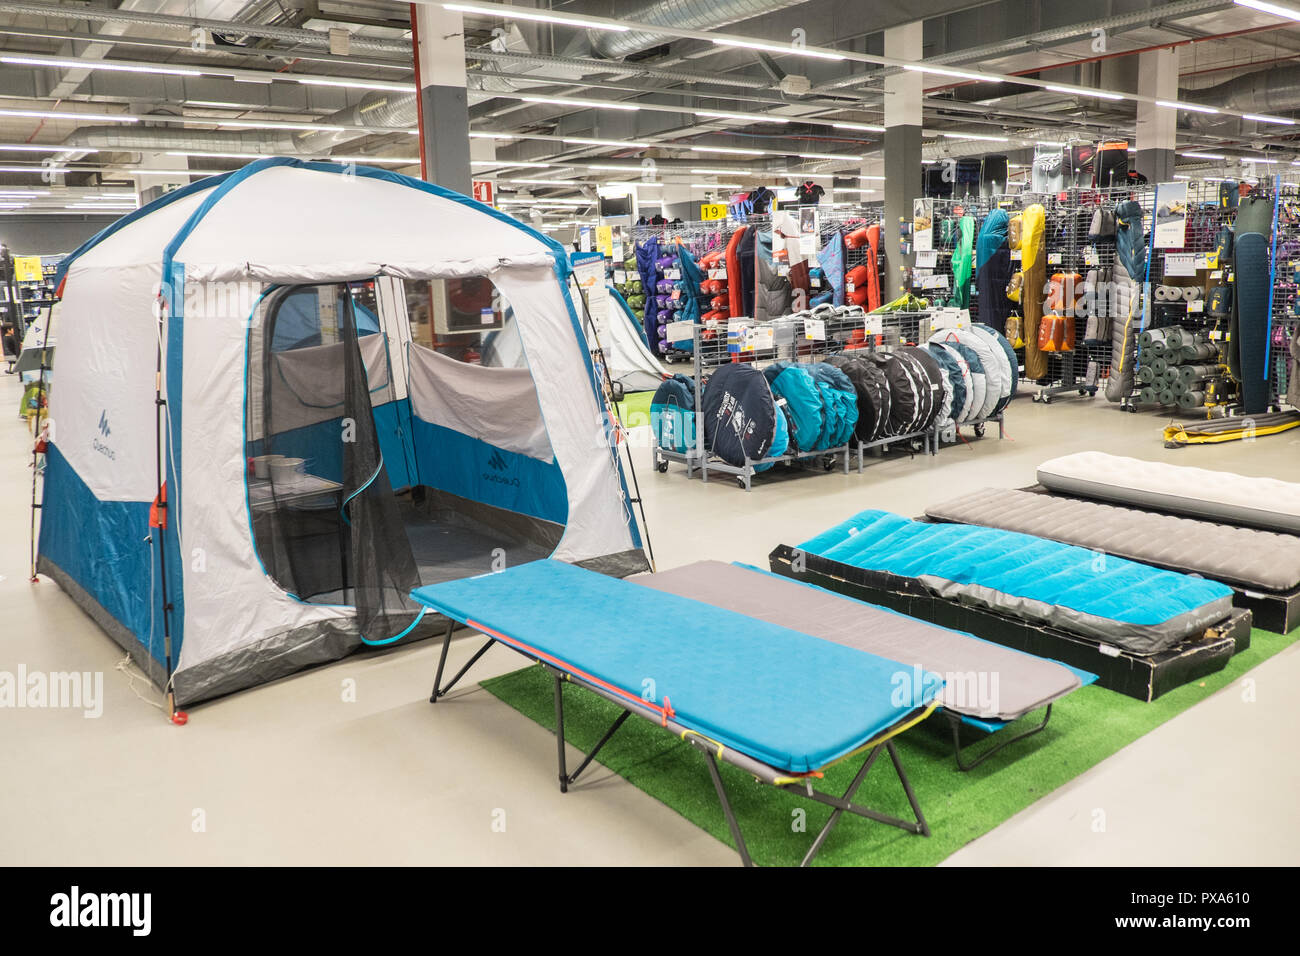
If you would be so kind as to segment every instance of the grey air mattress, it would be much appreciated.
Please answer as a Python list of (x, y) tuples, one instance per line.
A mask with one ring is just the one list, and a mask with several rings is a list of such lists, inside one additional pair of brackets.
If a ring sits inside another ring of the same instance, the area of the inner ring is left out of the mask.
[(647, 587), (722, 608), (872, 654), (918, 667), (920, 672), (935, 672), (946, 678), (941, 705), (957, 714), (984, 719), (1011, 720), (1063, 697), (1082, 685), (1079, 677), (1065, 666), (987, 641), (751, 567), (702, 560), (670, 571), (635, 576), (627, 579)]
[(1249, 589), (1278, 592), (1300, 588), (1300, 537), (1153, 512), (1081, 499), (1040, 494), (1029, 491), (984, 488), (926, 508), (927, 517), (940, 521), (991, 527), (1034, 535), (1161, 567), (1191, 573)]
[(1269, 478), (1257, 478), (1187, 466), (1122, 457), (1089, 450), (1049, 460), (1038, 467), (1037, 478), (1041, 485), (1060, 493), (1269, 530), (1300, 534), (1300, 484)]

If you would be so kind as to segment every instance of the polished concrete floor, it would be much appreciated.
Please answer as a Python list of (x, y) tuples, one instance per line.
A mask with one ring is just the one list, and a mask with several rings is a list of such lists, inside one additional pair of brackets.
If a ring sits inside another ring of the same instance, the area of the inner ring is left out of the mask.
[[(104, 711), (97, 720), (66, 710), (0, 709), (0, 748), (5, 768), (0, 793), (0, 864), (736, 864), (735, 853), (645, 794), (598, 767), (567, 797), (555, 787), (553, 736), (471, 684), (434, 708), (427, 701), (437, 651), (433, 643), (350, 659), (196, 708), (183, 729), (164, 722), (156, 689), (115, 669), (123, 654), (51, 581), (28, 584), (29, 437), (14, 415), (20, 392), (14, 377), (3, 377), (0, 400), (0, 670), (103, 671)], [(1293, 811), (1300, 781), (1295, 729), (1300, 726), (1300, 647), (1293, 646), (1250, 673), (1252, 695), (1234, 685), (1192, 708), (956, 853), (949, 864), (1294, 864), (1300, 861), (1300, 825)], [(1103, 402), (1064, 399), (1045, 407), (1025, 399), (1011, 405), (1007, 437), (947, 447), (936, 456), (870, 463), (864, 475), (816, 474), (759, 485), (748, 495), (726, 480), (708, 484), (650, 472), (647, 447), (635, 452), (659, 566), (666, 569), (702, 557), (763, 563), (773, 544), (796, 542), (866, 506), (908, 513), (965, 489), (1029, 485), (1038, 461), (1074, 450), (1093, 449), (1291, 479), (1300, 478), (1300, 437), (1276, 436), (1249, 443), (1166, 452), (1160, 441), (1161, 418), (1121, 413)], [(479, 678), (519, 667), (522, 659), (495, 648), (476, 667)], [(454, 642), (449, 664), (456, 668), (479, 644), (470, 636)], [(1105, 832), (1093, 828), (1099, 811), (1105, 815)]]

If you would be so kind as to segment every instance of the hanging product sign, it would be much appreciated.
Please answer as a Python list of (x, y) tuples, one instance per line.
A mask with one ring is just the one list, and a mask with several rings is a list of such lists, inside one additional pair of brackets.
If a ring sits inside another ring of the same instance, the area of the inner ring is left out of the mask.
[(914, 249), (918, 252), (933, 250), (933, 208), (932, 201), (928, 199), (914, 199), (913, 204), (913, 216), (912, 221)]
[(918, 251), (916, 255), (916, 267), (931, 269), (937, 267), (937, 251), (932, 249), (922, 251)]
[(598, 226), (596, 230), (596, 247), (604, 256), (612, 258), (614, 253), (613, 231), (611, 226)]
[(494, 182), (490, 180), (472, 180), (472, 195), (475, 200), (490, 206), (494, 204)]
[(591, 252), (593, 248), (593, 230), (589, 227), (584, 226), (580, 228), (579, 237), (579, 250), (584, 253)]
[(669, 322), (665, 327), (665, 338), (671, 344), (692, 343), (694, 331), (693, 323), (686, 321)]
[(1155, 197), (1154, 247), (1164, 249), (1182, 249), (1185, 245), (1187, 186), (1186, 182), (1158, 184)]
[(700, 206), (700, 217), (701, 221), (710, 221), (725, 220), (727, 217), (727, 204), (707, 203)]
[(571, 258), (574, 278), (587, 300), (587, 306), (598, 334), (603, 338), (608, 326), (609, 300), (605, 277), (604, 256), (598, 253), (574, 253)]

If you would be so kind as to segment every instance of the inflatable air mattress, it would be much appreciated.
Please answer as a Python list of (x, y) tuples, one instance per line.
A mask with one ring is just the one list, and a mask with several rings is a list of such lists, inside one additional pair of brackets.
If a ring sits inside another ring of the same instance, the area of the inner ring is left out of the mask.
[(1256, 478), (1186, 466), (1140, 460), (1090, 450), (1050, 460), (1038, 466), (1037, 480), (1048, 489), (1070, 495), (1109, 501), (1222, 522), (1300, 534), (1300, 484), (1269, 478)]
[(1232, 591), (1226, 585), (1116, 558), (1098, 562), (1094, 551), (1023, 534), (983, 527), (919, 522), (883, 511), (865, 511), (798, 546), (800, 550), (855, 567), (910, 580), (939, 597), (993, 610), (1008, 616), (1059, 628), (1112, 645), (1137, 656), (1156, 654), (1224, 619), (1231, 610)]
[(934, 520), (989, 527), (1034, 535), (1157, 566), (1198, 575), (1250, 589), (1280, 592), (1300, 588), (1300, 537), (1129, 508), (1094, 501), (1041, 494), (1028, 491), (985, 488), (927, 508), (926, 515)]

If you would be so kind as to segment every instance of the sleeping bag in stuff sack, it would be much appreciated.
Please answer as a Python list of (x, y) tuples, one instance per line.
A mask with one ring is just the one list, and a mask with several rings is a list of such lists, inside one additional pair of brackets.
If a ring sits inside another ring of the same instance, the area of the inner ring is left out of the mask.
[(970, 373), (970, 404), (965, 414), (957, 423), (962, 424), (979, 420), (988, 394), (986, 374), (979, 353), (964, 343), (956, 340), (943, 343), (958, 353), (966, 363)]
[(957, 368), (957, 377), (950, 380), (954, 390), (954, 398), (952, 410), (952, 418), (954, 422), (961, 422), (970, 418), (972, 409), (976, 407), (974, 401), (976, 397), (975, 384), (969, 363), (961, 352), (946, 343), (932, 342), (926, 346), (934, 350), (940, 350), (950, 358)]
[(695, 401), (693, 380), (686, 375), (676, 374), (660, 384), (652, 397), (651, 408), (651, 427), (657, 443), (660, 447), (682, 453), (695, 446)]
[(914, 431), (931, 429), (939, 412), (944, 392), (944, 382), (945, 376), (942, 368), (928, 349), (914, 346), (904, 346), (895, 349), (895, 353), (917, 365), (923, 378), (922, 385), (923, 399)]
[(1013, 347), (1006, 337), (983, 323), (972, 323), (971, 330), (985, 338), (994, 348), (995, 356), (999, 350), (1006, 357), (1006, 364), (1001, 366), (1001, 370), (1006, 375), (1010, 388), (1003, 388), (1003, 395), (995, 406), (993, 415), (1000, 413), (1017, 393), (1019, 380), (1019, 369), (1018, 358)]
[(823, 405), (824, 434), (820, 440), (820, 448), (834, 448), (847, 444), (854, 431), (858, 415), (856, 392), (853, 384), (846, 374), (832, 364), (817, 361), (806, 366), (817, 384)]
[(849, 270), (846, 274), (846, 290), (850, 282), (855, 290), (860, 288), (866, 290), (868, 281), (868, 270), (866, 264), (861, 264)]
[(764, 373), (747, 362), (721, 366), (716, 370), (705, 385), (702, 397), (705, 450), (735, 467), (770, 456), (777, 429), (776, 417), (780, 414)]
[(871, 443), (884, 437), (888, 424), (891, 406), (891, 397), (887, 378), (881, 366), (868, 358), (872, 353), (863, 351), (851, 353), (842, 353), (828, 357), (827, 362), (844, 372), (854, 386), (858, 414), (853, 433), (859, 443)]
[(928, 343), (926, 347), (942, 370), (944, 388), (939, 410), (935, 420), (939, 428), (952, 424), (960, 414), (966, 402), (968, 371), (964, 372), (958, 364), (956, 353), (940, 343)]
[(847, 249), (856, 249), (861, 248), (867, 244), (868, 239), (867, 226), (863, 226), (849, 232), (844, 235), (844, 242)]
[(775, 400), (784, 402), (784, 410), (790, 426), (790, 451), (815, 451), (825, 428), (822, 398), (815, 382), (806, 365), (782, 361), (774, 363), (766, 368), (763, 372)]
[(851, 292), (847, 292), (845, 298), (846, 304), (865, 308), (869, 303), (868, 289), (864, 288), (856, 288)]
[(1005, 353), (981, 334), (969, 329), (943, 329), (933, 335), (931, 341), (937, 340), (950, 344), (960, 343), (973, 351), (978, 358), (980, 369), (984, 376), (985, 386), (982, 404), (971, 409), (971, 421), (989, 417), (1000, 400), (1010, 395), (1010, 382)]
[(818, 261), (823, 274), (824, 285), (830, 292), (830, 304), (837, 306), (844, 305), (845, 288), (844, 284), (845, 274), (844, 261), (845, 257), (844, 240), (839, 230), (833, 232), (818, 254)]
[(1265, 356), (1270, 330), (1270, 238), (1272, 231), (1273, 205), (1271, 200), (1253, 194), (1240, 199), (1234, 223), (1233, 253), (1234, 305), (1228, 339), (1227, 356), (1230, 373), (1240, 384), (1242, 414), (1260, 414), (1267, 410), (1270, 388)]
[(885, 436), (896, 437), (913, 432), (917, 423), (928, 411), (923, 404), (929, 400), (930, 393), (928, 381), (922, 381), (924, 374), (916, 363), (895, 353), (869, 353), (866, 358), (877, 363), (886, 376), (890, 392), (890, 412), (885, 431)]

